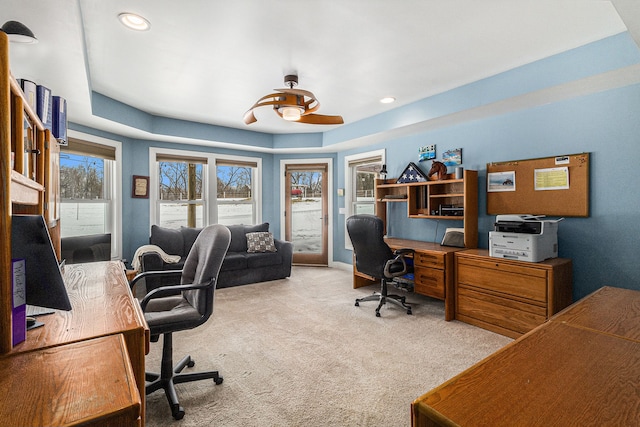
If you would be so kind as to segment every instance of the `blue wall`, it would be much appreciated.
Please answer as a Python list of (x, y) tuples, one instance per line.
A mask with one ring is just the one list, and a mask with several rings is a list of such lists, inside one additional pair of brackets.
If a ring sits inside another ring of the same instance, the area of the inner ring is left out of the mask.
[[(495, 217), (486, 215), (486, 164), (492, 162), (542, 157), (587, 152), (591, 153), (590, 216), (586, 218), (567, 218), (559, 225), (559, 251), (561, 257), (572, 258), (574, 265), (574, 299), (579, 299), (603, 285), (640, 289), (640, 270), (638, 242), (640, 235), (640, 197), (638, 187), (640, 178), (640, 84), (635, 84), (473, 120), (463, 120), (450, 125), (436, 127), (354, 149), (342, 144), (351, 140), (478, 107), (552, 86), (640, 63), (640, 52), (628, 34), (624, 33), (406, 106), (401, 107), (379, 116), (341, 127), (323, 134), (287, 135), (268, 135), (235, 130), (223, 131), (219, 128), (142, 116), (142, 126), (179, 136), (191, 136), (246, 145), (255, 137), (258, 146), (284, 150), (278, 154), (250, 153), (263, 158), (263, 219), (271, 223), (273, 232), (279, 233), (280, 210), (279, 163), (281, 159), (297, 158), (330, 157), (334, 159), (334, 188), (345, 188), (344, 156), (384, 148), (390, 177), (398, 175), (410, 161), (418, 163), (418, 147), (436, 143), (438, 156), (447, 149), (462, 148), (464, 168), (479, 171), (479, 246), (486, 248)], [(123, 189), (131, 189), (131, 174), (148, 174), (148, 148), (152, 146), (243, 155), (247, 152), (131, 139), (111, 135), (111, 139), (123, 140)], [(389, 235), (439, 242), (446, 227), (460, 226), (460, 221), (439, 221), (407, 218), (405, 203), (393, 203), (389, 210)], [(148, 199), (130, 199), (126, 190), (123, 200), (124, 230), (124, 256), (129, 258), (138, 246), (147, 242), (149, 228)], [(351, 263), (351, 252), (344, 248), (344, 216), (337, 213), (344, 204), (344, 197), (334, 197), (334, 260)], [(102, 109), (101, 115), (115, 119), (122, 112), (131, 117), (125, 105), (121, 110), (109, 100), (101, 100), (111, 107)], [(286, 148), (299, 146), (324, 148), (320, 154), (286, 154)], [(99, 132), (83, 128), (78, 130), (110, 137)]]

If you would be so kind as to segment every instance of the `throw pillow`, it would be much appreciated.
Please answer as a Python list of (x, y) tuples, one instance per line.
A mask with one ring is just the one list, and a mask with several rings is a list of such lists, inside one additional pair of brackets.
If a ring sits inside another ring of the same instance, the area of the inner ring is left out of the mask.
[(273, 236), (271, 232), (253, 232), (246, 234), (247, 242), (247, 253), (266, 252), (276, 252)]

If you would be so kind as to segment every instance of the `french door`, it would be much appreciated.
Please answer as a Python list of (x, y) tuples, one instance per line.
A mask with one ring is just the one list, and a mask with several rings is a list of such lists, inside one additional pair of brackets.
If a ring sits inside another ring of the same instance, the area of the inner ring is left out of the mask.
[(328, 228), (329, 224), (328, 209), (328, 163), (314, 163), (312, 164), (286, 164), (285, 169), (285, 239), (292, 242), (294, 247), (293, 258), (293, 264), (320, 265), (328, 265)]

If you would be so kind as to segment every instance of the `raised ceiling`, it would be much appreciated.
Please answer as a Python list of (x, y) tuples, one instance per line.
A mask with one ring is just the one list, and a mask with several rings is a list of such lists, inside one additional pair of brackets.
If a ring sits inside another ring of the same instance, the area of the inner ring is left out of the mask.
[[(74, 1), (0, 0), (3, 20), (20, 20), (32, 29), (40, 41), (35, 45), (12, 45), (12, 71), (15, 77), (34, 79), (68, 100), (70, 121), (91, 127), (136, 136), (136, 130), (92, 115), (91, 96), (95, 92), (153, 115), (247, 130), (279, 134), (286, 133), (319, 132), (334, 128), (285, 122), (267, 108), (256, 110), (257, 123), (248, 126), (243, 123), (243, 114), (260, 97), (283, 85), (283, 75), (297, 72), (301, 88), (314, 92), (322, 105), (318, 113), (343, 115), (346, 125), (374, 115), (628, 30), (634, 31), (640, 11), (632, 0), (454, 0), (440, 1), (418, 0), (233, 0), (148, 0)], [(137, 12), (151, 21), (151, 30), (137, 33), (124, 27), (116, 18), (120, 12)], [(378, 99), (391, 95), (398, 100), (393, 104), (381, 104)]]

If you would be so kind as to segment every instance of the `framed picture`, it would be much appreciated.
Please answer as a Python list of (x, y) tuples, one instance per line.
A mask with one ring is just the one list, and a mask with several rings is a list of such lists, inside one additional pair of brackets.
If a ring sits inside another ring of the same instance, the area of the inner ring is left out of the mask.
[(149, 198), (149, 176), (140, 176), (134, 175), (132, 182), (132, 198)]

